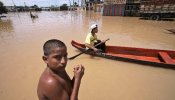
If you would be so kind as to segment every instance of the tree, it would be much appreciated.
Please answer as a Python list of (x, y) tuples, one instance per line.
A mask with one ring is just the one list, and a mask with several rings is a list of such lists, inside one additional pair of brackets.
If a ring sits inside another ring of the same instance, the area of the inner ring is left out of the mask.
[(32, 6), (35, 8), (40, 8), (36, 5)]
[(74, 2), (74, 6), (77, 7), (79, 6), (77, 2)]
[(67, 4), (62, 4), (64, 5), (60, 6), (60, 10), (68, 10), (68, 8)]
[(7, 13), (7, 10), (3, 3), (0, 1), (0, 14), (5, 13)]
[(34, 5), (30, 7), (35, 9), (35, 11), (41, 11), (41, 7), (40, 9), (37, 5)]

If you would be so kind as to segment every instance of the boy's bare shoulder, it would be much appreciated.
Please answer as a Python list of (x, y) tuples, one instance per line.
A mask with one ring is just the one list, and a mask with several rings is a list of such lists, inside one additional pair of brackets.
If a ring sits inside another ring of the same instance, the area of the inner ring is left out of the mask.
[(40, 84), (45, 85), (51, 87), (60, 86), (57, 84), (61, 84), (61, 79), (60, 81), (59, 76), (54, 76), (50, 74), (46, 69), (41, 76), (39, 82)]
[[(63, 98), (68, 98), (66, 94), (64, 93), (67, 93), (64, 86), (63, 85), (63, 84), (59, 78), (57, 77), (55, 77), (44, 71), (40, 78), (38, 88), (38, 94), (39, 98), (44, 98), (42, 97), (51, 98), (56, 98), (58, 99), (59, 97), (59, 100), (69, 100), (67, 99), (60, 99)], [(44, 100), (46, 99), (42, 99), (40, 100)]]
[(54, 77), (51, 75), (46, 71), (44, 71), (40, 78), (38, 88), (39, 91), (41, 91), (49, 93), (56, 93), (61, 92), (57, 90), (62, 90), (63, 86), (62, 88), (62, 84), (61, 80), (58, 79), (58, 77)]

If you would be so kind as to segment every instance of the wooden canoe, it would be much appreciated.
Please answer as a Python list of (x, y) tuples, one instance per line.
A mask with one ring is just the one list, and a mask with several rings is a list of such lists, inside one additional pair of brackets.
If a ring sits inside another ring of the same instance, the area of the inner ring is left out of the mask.
[(166, 68), (170, 68), (175, 69), (175, 51), (169, 50), (163, 50), (153, 49), (139, 48), (131, 47), (113, 46), (106, 46), (106, 53), (95, 53), (92, 51), (88, 51), (85, 49), (85, 45), (72, 40), (71, 45), (76, 48), (82, 52), (85, 52), (86, 54), (90, 54), (90, 55), (102, 57), (110, 59), (119, 60), (130, 62), (133, 62), (141, 64), (149, 65), (158, 66)]

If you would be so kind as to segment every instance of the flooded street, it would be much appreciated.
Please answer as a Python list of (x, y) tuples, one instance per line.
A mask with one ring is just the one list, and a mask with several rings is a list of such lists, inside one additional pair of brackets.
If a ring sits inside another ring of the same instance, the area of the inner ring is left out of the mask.
[[(3, 18), (0, 21), (0, 56), (1, 54), (0, 63), (0, 100), (38, 100), (37, 95), (37, 85), (40, 76), (46, 66), (42, 59), (43, 52), (42, 47), (45, 41), (53, 38), (62, 40), (68, 46), (68, 57), (72, 57), (80, 52), (70, 45), (71, 40), (75, 40), (79, 42), (84, 43), (87, 33), (90, 32), (90, 25), (96, 22), (99, 26), (98, 38), (103, 39), (111, 38), (106, 44), (109, 45), (114, 45), (136, 47), (158, 49), (175, 50), (175, 35), (165, 30), (166, 29), (175, 29), (175, 21), (162, 21), (142, 20), (137, 17), (103, 16), (99, 13), (91, 12), (81, 12), (77, 11), (73, 12), (65, 11), (59, 11), (57, 12), (37, 12), (38, 18), (32, 20), (27, 12), (19, 13), (8, 13), (7, 18)], [(85, 67), (85, 74), (82, 80), (79, 95), (79, 100), (175, 100), (175, 70), (156, 67), (153, 66), (143, 65), (127, 62), (117, 61), (96, 57), (94, 57), (84, 54), (68, 62), (66, 69), (71, 77), (73, 76), (73, 67), (78, 64), (83, 64)]]

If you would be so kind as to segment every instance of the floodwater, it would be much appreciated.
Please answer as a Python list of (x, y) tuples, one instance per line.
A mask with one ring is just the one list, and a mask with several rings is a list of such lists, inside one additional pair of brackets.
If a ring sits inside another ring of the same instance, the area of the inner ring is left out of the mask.
[[(88, 12), (78, 12), (60, 11), (58, 12), (41, 12), (35, 13), (40, 17), (32, 20), (27, 12), (19, 13), (9, 13), (6, 18), (0, 20), (0, 78), (0, 100), (38, 100), (36, 91), (39, 78), (46, 65), (42, 60), (42, 49), (43, 43), (49, 39), (53, 39), (54, 38), (59, 39), (65, 42), (68, 48), (69, 57), (73, 56), (79, 53), (70, 43), (72, 39), (83, 43), (88, 32), (90, 32), (89, 27), (92, 23), (97, 23), (99, 26), (98, 38), (103, 39), (111, 38), (106, 44), (109, 45), (113, 45), (137, 47), (160, 49), (175, 50), (175, 35), (165, 30), (175, 28), (175, 21), (160, 21), (142, 20), (137, 17), (123, 17), (101, 16), (100, 13)], [(117, 61), (96, 57), (92, 57), (84, 54), (70, 61), (69, 61), (66, 69), (71, 77), (73, 76), (73, 65), (82, 64), (85, 66), (85, 74), (82, 80), (79, 95), (79, 100), (175, 100), (175, 70), (156, 67), (153, 66), (143, 65), (127, 62)]]

